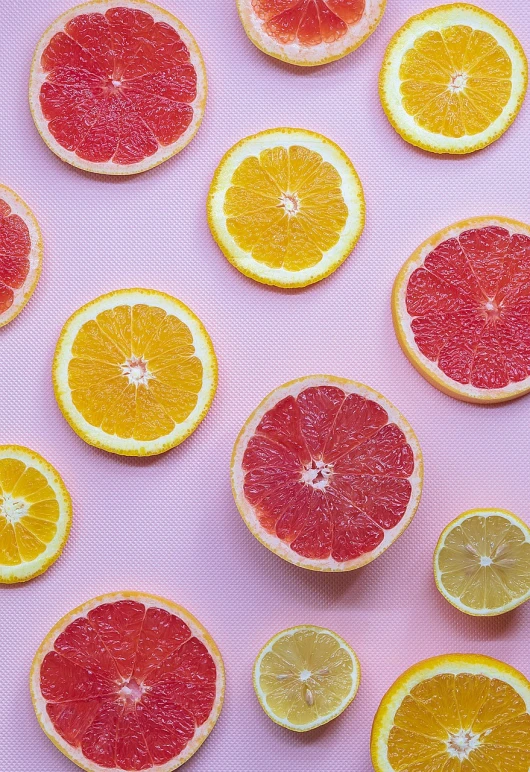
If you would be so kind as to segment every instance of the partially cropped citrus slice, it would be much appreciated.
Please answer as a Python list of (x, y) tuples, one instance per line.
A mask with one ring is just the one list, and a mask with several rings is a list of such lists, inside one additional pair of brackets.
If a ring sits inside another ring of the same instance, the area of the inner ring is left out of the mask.
[(477, 509), (465, 512), (449, 524), (440, 536), (434, 555), (434, 571), (436, 584), (441, 593), (450, 603), (463, 612), (477, 616), (490, 616), (502, 614), (518, 606), (530, 598), (530, 528), (512, 513), (502, 510)]
[(255, 661), (253, 672), (254, 689), (264, 711), (276, 723), (291, 730), (301, 732), (310, 730), (329, 722), (341, 714), (352, 701), (357, 693), (360, 679), (360, 666), (356, 654), (342, 638), (330, 630), (310, 625), (302, 625), (279, 632), (263, 647)]
[(65, 324), (56, 348), (53, 369), (54, 390), (60, 409), (76, 433), (90, 444), (108, 451), (125, 455), (151, 455), (161, 453), (179, 444), (194, 431), (209, 409), (217, 384), (217, 364), (211, 341), (203, 325), (190, 309), (173, 297), (153, 290), (132, 289), (113, 292), (96, 299), (75, 312)]
[(528, 314), (528, 298), (530, 282), (530, 226), (501, 217), (483, 217), (461, 221), (439, 232), (423, 243), (404, 264), (395, 281), (392, 299), (394, 326), (401, 347), (416, 369), (432, 384), (449, 395), (470, 402), (484, 403), (510, 400), (530, 391), (530, 318)]
[(72, 516), (72, 508), (70, 496), (58, 472), (43, 457), (23, 446), (0, 446), (0, 583), (13, 583), (26, 581), (42, 573), (59, 558), (69, 534)]
[(454, 654), (435, 657), (421, 662), (408, 670), (397, 680), (384, 697), (374, 720), (371, 745), (372, 761), (375, 772), (526, 772), (530, 766), (530, 683), (522, 674), (509, 665), (486, 656)]
[(258, 48), (271, 56), (296, 65), (307, 66), (324, 64), (347, 55), (360, 46), (379, 24), (385, 8), (386, 0), (236, 0), (241, 20), (248, 37)]
[(94, 0), (68, 10), (48, 28), (37, 45), (31, 69), (29, 93), (31, 111), (38, 130), (48, 147), (64, 161), (86, 171), (108, 174), (131, 174), (144, 171), (163, 162), (183, 149), (197, 132), (203, 116), (206, 97), (206, 76), (201, 53), (192, 35), (176, 17), (158, 6), (144, 0)]
[(283, 287), (300, 287), (319, 281), (334, 271), (352, 251), (364, 227), (365, 208), (363, 190), (358, 176), (350, 160), (337, 145), (321, 135), (306, 130), (281, 128), (265, 131), (241, 140), (223, 158), (212, 181), (208, 201), (208, 219), (213, 236), (226, 257), (239, 271), (260, 282)]
[(87, 772), (109, 772), (143, 770), (150, 772), (172, 772), (193, 755), (213, 729), (221, 709), (224, 693), (224, 671), (221, 656), (214, 642), (202, 625), (185, 609), (165, 599), (135, 592), (122, 592), (96, 598), (71, 611), (55, 625), (39, 647), (32, 664), (30, 680), (31, 695), (39, 723), (52, 742), (72, 761)]
[(487, 11), (465, 3), (454, 3), (429, 9), (410, 19), (393, 37), (387, 49), (380, 75), (380, 95), (386, 115), (397, 132), (408, 142), (431, 152), (460, 154), (475, 151), (488, 145), (500, 137), (512, 123), (520, 110), (527, 89), (528, 75), (527, 60), (521, 44), (506, 25)]
[(33, 213), (21, 198), (8, 187), (0, 184), (0, 327), (4, 326), (18, 315), (31, 297), (40, 275), (43, 249), (41, 233), (38, 223)]
[(248, 528), (261, 543), (285, 560), (305, 568), (323, 571), (342, 571), (355, 569), (372, 561), (393, 543), (412, 520), (420, 500), (423, 471), (421, 451), (412, 428), (394, 406), (373, 389), (353, 381), (326, 375), (314, 375), (284, 384), (269, 394), (247, 420), (236, 441), (232, 458), (232, 487), (237, 506)]

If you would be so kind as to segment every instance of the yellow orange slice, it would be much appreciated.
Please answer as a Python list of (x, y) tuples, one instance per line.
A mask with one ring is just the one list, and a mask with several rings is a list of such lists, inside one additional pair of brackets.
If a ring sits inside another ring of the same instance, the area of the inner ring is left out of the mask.
[(380, 96), (385, 113), (396, 131), (407, 141), (426, 150), (437, 153), (468, 153), (484, 147), (499, 138), (511, 124), (519, 111), (527, 89), (528, 71), (526, 56), (517, 38), (503, 22), (481, 8), (464, 3), (454, 3), (429, 9), (410, 19), (393, 37), (387, 49), (380, 74)]
[(209, 409), (217, 385), (217, 365), (212, 343), (202, 323), (183, 303), (164, 293), (143, 289), (119, 290), (100, 297), (82, 307), (66, 322), (57, 345), (53, 367), (54, 390), (59, 406), (70, 425), (86, 442), (108, 451), (125, 455), (151, 455), (163, 452), (179, 444), (194, 431)]
[(334, 271), (352, 251), (364, 227), (365, 207), (361, 183), (351, 161), (337, 145), (321, 135), (301, 129), (280, 128), (265, 131), (241, 140), (223, 158), (212, 181), (208, 201), (208, 220), (213, 236), (229, 261), (241, 272), (259, 282), (284, 287), (300, 287), (319, 281)]
[(384, 697), (374, 720), (371, 744), (372, 761), (375, 772), (527, 772), (530, 765), (530, 683), (522, 674), (507, 664), (485, 656), (456, 654), (436, 657), (421, 662), (408, 670), (397, 680)]
[(12, 583), (26, 581), (44, 572), (61, 554), (70, 530), (72, 515), (71, 499), (59, 474), (45, 459), (35, 452), (24, 447), (8, 445), (0, 447), (0, 583)]
[(355, 651), (339, 636), (330, 630), (310, 625), (301, 625), (283, 631), (274, 636), (261, 650), (254, 664), (253, 679), (256, 694), (263, 709), (274, 722), (291, 730), (301, 732), (310, 730), (329, 722), (342, 713), (355, 697), (360, 682), (360, 666)]

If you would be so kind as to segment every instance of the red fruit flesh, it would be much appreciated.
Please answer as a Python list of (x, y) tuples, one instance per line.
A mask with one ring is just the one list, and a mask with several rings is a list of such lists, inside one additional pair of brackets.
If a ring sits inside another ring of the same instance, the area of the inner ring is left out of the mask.
[(252, 0), (253, 7), (259, 18), (265, 21), (264, 28), (267, 34), (283, 44), (296, 42), (305, 46), (313, 46), (323, 43), (331, 43), (341, 38), (347, 33), (349, 25), (357, 24), (365, 12), (366, 0)]
[(26, 224), (19, 215), (12, 213), (8, 204), (0, 198), (0, 316), (9, 310), (14, 302), (15, 292), (23, 286), (29, 273), (30, 265), (29, 257), (31, 250), (31, 240), (29, 231)]

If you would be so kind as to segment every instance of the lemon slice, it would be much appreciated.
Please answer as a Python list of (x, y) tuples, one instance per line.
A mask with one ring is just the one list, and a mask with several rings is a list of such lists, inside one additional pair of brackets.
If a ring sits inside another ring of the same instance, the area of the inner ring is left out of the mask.
[(473, 5), (455, 3), (429, 9), (410, 19), (393, 37), (387, 49), (381, 70), (379, 87), (382, 104), (388, 118), (395, 129), (409, 143), (435, 153), (468, 153), (487, 146), (503, 134), (512, 123), (520, 109), (527, 89), (528, 71), (526, 56), (518, 40), (504, 23), (489, 13)]
[(266, 131), (241, 140), (223, 158), (212, 181), (208, 201), (208, 220), (213, 236), (226, 257), (242, 273), (262, 283), (284, 287), (301, 287), (317, 282), (332, 273), (348, 256), (359, 238), (364, 226), (365, 210), (363, 191), (359, 178), (350, 160), (336, 144), (321, 135), (301, 129), (278, 128)]
[(212, 343), (203, 325), (191, 310), (175, 298), (154, 290), (130, 289), (118, 291), (102, 296), (82, 307), (66, 322), (56, 348), (53, 369), (54, 390), (61, 411), (76, 433), (90, 444), (116, 454), (141, 456), (161, 453), (179, 444), (194, 431), (209, 409), (217, 385), (217, 365)]
[(34, 451), (20, 446), (0, 446), (0, 583), (13, 583), (26, 581), (44, 572), (61, 554), (70, 530), (72, 515), (71, 499), (59, 474), (47, 461)]
[(454, 606), (467, 614), (479, 616), (490, 616), (502, 614), (530, 599), (530, 528), (510, 511), (479, 509), (465, 512), (448, 525), (440, 536), (434, 555), (434, 570), (437, 587), (444, 597)]
[(360, 667), (357, 657), (351, 648), (342, 638), (332, 631), (315, 626), (301, 625), (283, 631), (274, 636), (261, 650), (255, 662), (253, 672), (254, 687), (262, 708), (274, 722), (293, 731), (304, 732), (327, 723), (342, 713), (355, 697), (360, 682)]
[(384, 696), (373, 723), (371, 746), (372, 761), (375, 772), (527, 772), (530, 766), (530, 683), (522, 674), (507, 664), (485, 656), (456, 654), (435, 657), (419, 663), (405, 672)]

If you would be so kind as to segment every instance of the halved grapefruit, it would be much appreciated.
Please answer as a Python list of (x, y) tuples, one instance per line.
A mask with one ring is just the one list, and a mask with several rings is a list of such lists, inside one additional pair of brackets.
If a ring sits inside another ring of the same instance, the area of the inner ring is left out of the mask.
[(25, 202), (12, 189), (0, 184), (0, 327), (4, 326), (18, 315), (31, 297), (40, 275), (43, 249), (41, 232), (36, 218)]
[(412, 520), (420, 500), (423, 476), (422, 456), (416, 436), (406, 420), (391, 403), (373, 389), (353, 381), (328, 375), (314, 375), (286, 383), (267, 396), (245, 423), (235, 443), (231, 467), (232, 487), (237, 506), (248, 528), (261, 543), (280, 557), (300, 567), (328, 572), (352, 570), (371, 562), (394, 542)]
[(480, 403), (500, 402), (516, 398), (530, 391), (530, 226), (502, 217), (480, 217), (461, 221), (437, 233), (421, 245), (405, 263), (395, 281), (392, 298), (392, 307), (395, 330), (402, 349), (414, 366), (432, 384), (449, 395), (465, 401)]
[(243, 26), (249, 38), (258, 48), (271, 56), (296, 65), (307, 66), (324, 64), (345, 56), (360, 46), (375, 29), (381, 20), (387, 0), (237, 0), (238, 9)]
[(63, 160), (83, 170), (107, 174), (132, 174), (147, 170), (163, 162), (184, 148), (197, 132), (203, 116), (206, 97), (206, 77), (202, 55), (192, 35), (177, 18), (158, 6), (144, 0), (93, 0), (63, 13), (46, 31), (37, 45), (31, 69), (29, 93), (31, 111), (38, 130), (48, 147)]
[(72, 761), (87, 772), (132, 771), (172, 772), (193, 755), (212, 730), (221, 710), (224, 693), (224, 670), (221, 656), (213, 640), (199, 622), (183, 608), (165, 599), (141, 593), (119, 592), (92, 599), (63, 617), (53, 628), (39, 647), (32, 664), (30, 679), (31, 694), (38, 721), (50, 740)]

